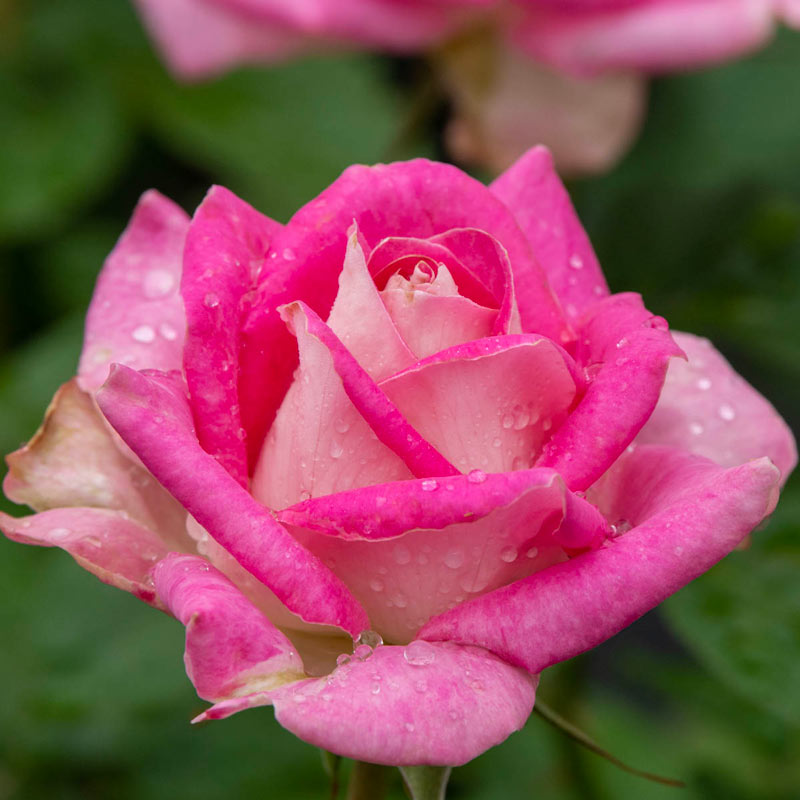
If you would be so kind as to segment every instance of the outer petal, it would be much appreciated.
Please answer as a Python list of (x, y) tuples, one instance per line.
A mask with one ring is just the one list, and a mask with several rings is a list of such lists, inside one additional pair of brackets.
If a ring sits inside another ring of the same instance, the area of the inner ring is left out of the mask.
[(800, 0), (777, 0), (779, 12), (783, 21), (788, 25), (793, 27), (800, 28)]
[(537, 679), (478, 648), (417, 642), (405, 647), (380, 646), (365, 660), (352, 659), (327, 678), (289, 685), (278, 690), (217, 704), (199, 719), (219, 719), (248, 707), (273, 703), (278, 722), (301, 738), (314, 745), (350, 758), (393, 765), (460, 765), (477, 756), (523, 726), (533, 706)]
[(204, 0), (136, 0), (139, 10), (169, 67), (179, 77), (186, 79), (197, 79), (242, 62), (253, 61), (269, 61), (283, 58), (299, 50), (304, 43), (304, 38), (281, 25), (263, 20), (257, 21), (238, 12)]
[(670, 364), (663, 390), (653, 414), (636, 439), (637, 443), (668, 445), (704, 456), (727, 468), (761, 456), (768, 456), (780, 470), (784, 482), (797, 462), (796, 444), (791, 431), (770, 403), (734, 371), (729, 364), (708, 340), (684, 333), (676, 333), (674, 338), (688, 356), (688, 361), (674, 360)]
[(92, 508), (59, 508), (17, 520), (0, 512), (0, 528), (7, 537), (20, 543), (47, 546), (57, 546), (69, 553), (78, 564), (104, 582), (130, 592), (149, 604), (157, 602), (150, 573), (155, 563), (167, 554), (167, 549), (159, 536), (128, 518), (123, 512)]
[(775, 507), (779, 472), (766, 458), (724, 471), (712, 463), (664, 448), (642, 448), (620, 460), (599, 492), (599, 501), (605, 513), (622, 516), (637, 527), (600, 549), (549, 568), (446, 613), (432, 620), (419, 634), (424, 639), (455, 641), (483, 646), (510, 662), (534, 672), (594, 647), (623, 628), (709, 568), (729, 552)]
[[(454, 107), (454, 116), (446, 131), (449, 150), (462, 162), (485, 166), (495, 174), (503, 171), (535, 144), (544, 143), (551, 149), (560, 172), (572, 176), (602, 172), (612, 167), (627, 150), (641, 125), (645, 112), (646, 79), (635, 72), (614, 72), (587, 78), (570, 75), (537, 62), (518, 48), (503, 43), (502, 48), (488, 52), (462, 52), (455, 48), (445, 51), (444, 76)], [(487, 56), (493, 60), (490, 76), (480, 66)]]
[(128, 364), (138, 369), (149, 368), (168, 370), (180, 368), (186, 323), (182, 302), (178, 293), (188, 218), (181, 208), (157, 192), (151, 190), (142, 195), (128, 226), (104, 264), (86, 320), (84, 345), (79, 368), (79, 383), (84, 390), (93, 391), (100, 387), (107, 377), (110, 364), (115, 362)]
[(582, 325), (581, 356), (593, 378), (579, 405), (545, 446), (537, 465), (556, 469), (573, 491), (584, 490), (600, 477), (631, 442), (652, 413), (662, 388), (669, 360), (682, 354), (668, 332), (666, 322), (645, 309), (637, 295), (614, 295), (594, 307)]
[(156, 531), (171, 549), (192, 549), (185, 530), (185, 512), (140, 464), (133, 462), (122, 453), (91, 397), (80, 389), (75, 380), (63, 385), (55, 395), (41, 428), (27, 445), (6, 457), (10, 469), (4, 481), (4, 491), (11, 500), (40, 511), (62, 507), (87, 506), (119, 511), (152, 531)]
[(564, 547), (584, 549), (601, 545), (609, 526), (589, 503), (568, 493), (558, 475), (545, 469), (489, 475), (481, 473), (436, 480), (408, 481), (379, 485), (307, 501), (279, 513), (300, 540), (334, 569), (367, 608), (374, 629), (391, 642), (407, 642), (430, 617), (463, 601), (466, 597), (490, 591), (566, 558)]
[(240, 696), (267, 689), (305, 677), (302, 662), (288, 639), (262, 614), (251, 604), (231, 582), (202, 558), (172, 554), (159, 562), (154, 571), (155, 588), (161, 601), (176, 618), (186, 626), (186, 648), (185, 659), (187, 672), (201, 698), (213, 701)]
[(454, 347), (433, 356), (382, 383), (381, 387), (416, 429), (463, 472), (478, 468), (488, 472), (502, 472), (530, 467), (552, 430), (563, 422), (575, 399), (579, 379), (571, 367), (570, 357), (549, 340), (531, 335), (486, 338)]
[(253, 457), (261, 444), (261, 435), (253, 442), (247, 441), (247, 418), (239, 409), (239, 350), (242, 319), (246, 313), (249, 295), (263, 266), (271, 239), (280, 229), (279, 225), (258, 212), (224, 188), (213, 187), (195, 213), (187, 238), (181, 290), (185, 304), (189, 326), (183, 360), (198, 437), (202, 445), (243, 485), (247, 485), (247, 444), (251, 446)]
[(395, 50), (412, 52), (426, 47), (447, 34), (460, 17), (459, 9), (442, 8), (440, 4), (416, 0), (338, 0), (333, 4), (326, 0), (227, 0), (209, 0), (215, 4), (254, 20), (273, 20), (306, 35), (378, 46)]
[(569, 318), (574, 321), (593, 304), (608, 294), (608, 288), (592, 246), (578, 218), (565, 188), (554, 169), (552, 157), (545, 147), (534, 147), (491, 184), (490, 188), (511, 210), (528, 239), (554, 290), (561, 301)]
[(267, 510), (253, 499), (217, 461), (202, 449), (193, 433), (188, 405), (176, 392), (171, 392), (154, 379), (118, 365), (97, 397), (103, 413), (161, 483), (214, 538), (234, 556), (241, 565), (270, 588), (287, 607), (307, 622), (334, 625), (356, 635), (368, 626), (365, 614), (339, 580), (313, 556), (295, 541)]
[(606, 69), (634, 69), (657, 72), (689, 68), (726, 59), (755, 48), (766, 41), (773, 29), (773, 3), (769, 0), (656, 0), (655, 2), (633, 3), (615, 9), (579, 12), (572, 10), (556, 10), (531, 13), (527, 21), (515, 29), (515, 37), (522, 48), (535, 58), (575, 74), (593, 74)]
[(524, 329), (546, 334), (559, 341), (562, 334), (569, 336), (560, 310), (522, 232), (505, 206), (484, 186), (452, 166), (421, 160), (371, 167), (351, 166), (336, 182), (296, 214), (274, 242), (270, 271), (265, 272), (259, 299), (245, 329), (242, 385), (247, 387), (247, 395), (242, 400), (248, 434), (257, 442), (263, 437), (289, 385), (297, 359), (285, 356), (292, 351), (291, 340), (276, 310), (279, 306), (301, 299), (324, 317), (332, 304), (347, 244), (347, 232), (355, 218), (360, 232), (371, 247), (387, 236), (410, 236), (424, 239), (460, 227), (473, 227), (490, 233), (504, 246), (515, 269), (516, 295)]

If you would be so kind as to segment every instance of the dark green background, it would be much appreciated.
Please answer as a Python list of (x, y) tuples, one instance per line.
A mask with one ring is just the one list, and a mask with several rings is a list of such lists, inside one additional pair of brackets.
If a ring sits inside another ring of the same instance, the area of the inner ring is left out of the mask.
[[(439, 137), (445, 107), (418, 121), (418, 99), (429, 76), (419, 64), (355, 55), (305, 60), (267, 70), (243, 70), (203, 86), (176, 86), (156, 60), (133, 12), (124, 0), (4, 0), (0, 13), (0, 451), (13, 450), (35, 431), (52, 392), (74, 372), (84, 315), (95, 276), (143, 189), (155, 186), (191, 210), (215, 180), (282, 221), (350, 164), (419, 155), (442, 157)], [(614, 290), (640, 290), (650, 307), (678, 328), (708, 335), (795, 427), (800, 411), (800, 105), (797, 101), (800, 35), (783, 32), (769, 49), (731, 66), (654, 82), (646, 127), (639, 143), (615, 173), (570, 187)], [(22, 547), (0, 542), (0, 800), (223, 798), (323, 798), (328, 790), (317, 752), (280, 729), (266, 708), (194, 729), (187, 721), (203, 707), (185, 676), (181, 659), (183, 630), (177, 623), (83, 573), (61, 552)], [(792, 481), (775, 516), (746, 553), (740, 551), (613, 641), (544, 675), (540, 695), (626, 761), (688, 781), (687, 799), (797, 800), (800, 787), (800, 482)], [(535, 717), (507, 743), (454, 773), (448, 798), (532, 798), (545, 800), (679, 797), (680, 791), (642, 782), (583, 752)]]

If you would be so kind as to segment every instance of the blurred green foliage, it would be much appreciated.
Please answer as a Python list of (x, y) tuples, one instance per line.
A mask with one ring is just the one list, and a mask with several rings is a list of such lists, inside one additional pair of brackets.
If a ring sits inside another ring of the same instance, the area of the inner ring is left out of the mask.
[[(0, 11), (0, 450), (8, 453), (33, 433), (55, 388), (75, 370), (84, 311), (98, 270), (142, 190), (154, 185), (191, 210), (211, 182), (221, 182), (281, 221), (327, 184), (350, 162), (440, 153), (438, 116), (407, 135), (418, 111), (407, 65), (356, 55), (310, 59), (274, 68), (242, 70), (204, 85), (178, 86), (164, 73), (126, 0), (7, 0)], [(800, 36), (783, 33), (769, 49), (735, 65), (656, 81), (644, 135), (617, 172), (570, 187), (614, 289), (635, 289), (675, 326), (708, 335), (796, 428), (800, 404), (800, 105), (791, 101), (800, 69)], [(319, 798), (327, 795), (318, 753), (279, 729), (267, 708), (193, 729), (187, 722), (201, 707), (182, 669), (182, 627), (81, 571), (62, 553), (21, 547), (0, 542), (0, 631), (4, 644), (0, 651), (0, 800), (95, 798)], [(687, 780), (691, 800), (794, 800), (800, 791), (800, 484), (793, 480), (772, 522), (753, 542), (607, 645), (543, 675), (541, 695), (628, 763)], [(626, 775), (575, 746), (536, 717), (507, 743), (453, 774), (449, 796), (454, 800), (670, 798), (678, 791)], [(391, 797), (403, 797), (398, 777)]]

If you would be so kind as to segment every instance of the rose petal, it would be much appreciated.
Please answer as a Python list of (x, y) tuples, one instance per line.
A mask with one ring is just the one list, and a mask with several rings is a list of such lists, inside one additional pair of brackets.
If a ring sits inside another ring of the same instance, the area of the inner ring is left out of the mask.
[(516, 296), (524, 330), (546, 334), (560, 341), (562, 333), (569, 337), (562, 313), (527, 242), (510, 212), (486, 187), (454, 167), (419, 159), (408, 162), (371, 167), (353, 166), (319, 196), (300, 210), (274, 240), (268, 269), (263, 272), (259, 296), (245, 325), (242, 358), (242, 409), (249, 438), (261, 442), (289, 386), (297, 358), (288, 356), (293, 346), (276, 308), (298, 300), (308, 303), (318, 314), (325, 316), (333, 303), (338, 275), (345, 256), (348, 230), (355, 219), (361, 235), (371, 247), (386, 237), (407, 236), (424, 239), (454, 228), (473, 227), (491, 234), (504, 246), (515, 269)]
[(278, 722), (306, 742), (349, 758), (394, 765), (462, 765), (501, 741), (524, 724), (533, 706), (537, 679), (477, 648), (419, 642), (405, 647), (380, 646), (365, 660), (352, 659), (327, 678), (298, 683), (270, 692), (220, 703), (197, 719), (220, 719), (248, 707), (273, 703)]
[(653, 72), (685, 69), (723, 60), (755, 48), (767, 40), (773, 29), (773, 3), (769, 0), (658, 0), (654, 2), (628, 4), (616, 9), (579, 11), (569, 10), (543, 10), (534, 12), (513, 30), (516, 41), (532, 57), (575, 74), (591, 74), (610, 69), (632, 69)]
[(133, 462), (121, 452), (90, 395), (78, 388), (77, 381), (72, 380), (61, 387), (53, 399), (42, 426), (29, 443), (7, 457), (9, 471), (4, 482), (4, 493), (16, 503), (25, 504), (38, 511), (64, 507), (88, 506), (120, 511), (158, 534), (173, 549), (193, 549), (185, 531), (185, 512), (140, 464)]
[[(446, 129), (448, 149), (461, 163), (482, 165), (496, 174), (506, 170), (533, 145), (543, 143), (551, 150), (561, 174), (572, 176), (602, 172), (612, 167), (627, 150), (641, 125), (645, 112), (646, 79), (634, 72), (615, 72), (588, 78), (569, 75), (539, 63), (516, 47), (504, 44), (491, 50), (483, 41), (475, 48), (449, 48), (439, 62), (455, 112)], [(493, 60), (488, 79), (484, 63)]]
[(350, 235), (342, 271), (339, 276), (339, 291), (326, 323), (370, 376), (375, 380), (380, 380), (413, 363), (416, 359), (405, 344), (385, 306), (369, 273), (364, 253), (358, 242), (357, 228)]
[(129, 364), (137, 368), (180, 369), (186, 323), (181, 299), (178, 293), (188, 218), (183, 210), (159, 193), (152, 190), (143, 194), (126, 229), (103, 266), (87, 316), (84, 343), (78, 374), (80, 386), (87, 391), (94, 391), (104, 383), (112, 362)]
[(239, 62), (279, 60), (300, 50), (305, 42), (304, 37), (287, 30), (284, 26), (263, 20), (254, 20), (224, 6), (201, 0), (135, 0), (140, 12), (166, 63), (175, 75), (186, 80), (196, 79), (220, 72)]
[(777, 0), (780, 14), (783, 22), (788, 25), (794, 27), (800, 27), (800, 0)]
[(544, 447), (536, 466), (556, 469), (573, 491), (584, 490), (600, 477), (631, 442), (650, 416), (657, 403), (670, 359), (683, 353), (669, 335), (665, 321), (646, 310), (637, 295), (614, 295), (597, 304), (583, 324), (581, 330), (587, 344), (580, 354), (590, 370), (598, 367), (582, 400), (563, 425)]
[(283, 508), (304, 499), (380, 482), (410, 478), (412, 473), (401, 458), (375, 436), (370, 426), (348, 396), (326, 345), (310, 332), (308, 323), (299, 307), (292, 306), (285, 310), (290, 324), (295, 333), (300, 354), (299, 369), (267, 437), (252, 480), (252, 494), (261, 502), (273, 509)]
[(155, 588), (162, 603), (186, 628), (186, 646), (185, 659), (187, 674), (201, 697), (212, 702), (273, 688), (287, 682), (304, 678), (303, 664), (290, 642), (227, 578), (201, 558), (172, 554), (159, 562), (154, 571)]
[(546, 273), (549, 281), (570, 319), (575, 320), (598, 300), (608, 295), (608, 288), (593, 249), (572, 205), (568, 194), (554, 169), (552, 157), (545, 147), (534, 147), (491, 184), (491, 189), (512, 211)]
[(269, 248), (270, 239), (281, 229), (279, 225), (261, 214), (227, 190), (218, 186), (212, 188), (196, 211), (187, 236), (181, 290), (186, 308), (188, 329), (183, 361), (199, 442), (243, 485), (247, 485), (248, 466), (247, 445), (252, 447), (254, 457), (261, 443), (260, 434), (255, 442), (247, 442), (247, 420), (239, 405), (239, 357), (241, 320), (246, 313), (249, 292), (253, 289)]
[(0, 528), (7, 537), (20, 543), (45, 546), (57, 546), (69, 553), (79, 565), (108, 584), (132, 593), (146, 602), (156, 604), (157, 600), (149, 574), (155, 563), (169, 552), (160, 537), (128, 518), (123, 512), (92, 508), (59, 508), (19, 519), (0, 513)]
[(512, 335), (478, 340), (446, 350), (381, 383), (381, 387), (415, 429), (463, 472), (478, 468), (487, 472), (501, 472), (529, 467), (549, 435), (564, 419), (576, 395), (576, 373), (568, 364), (572, 359), (548, 339), (531, 335)]
[(373, 628), (393, 643), (409, 641), (425, 620), (463, 601), (469, 595), (487, 592), (566, 558), (564, 549), (594, 548), (602, 544), (609, 526), (589, 503), (568, 493), (558, 475), (545, 469), (501, 474), (476, 473), (437, 480), (407, 481), (379, 485), (307, 501), (280, 512), (279, 519), (292, 527), (295, 536), (324, 561), (344, 580), (368, 611)]
[(779, 472), (766, 458), (725, 470), (686, 454), (674, 454), (665, 475), (666, 448), (641, 448), (620, 460), (602, 490), (601, 504), (608, 513), (620, 514), (639, 526), (600, 549), (587, 553), (471, 601), (430, 621), (418, 635), (425, 639), (455, 641), (485, 647), (509, 662), (535, 672), (594, 647), (626, 626), (713, 565), (737, 545), (775, 507)]
[(269, 587), (290, 610), (307, 622), (334, 625), (356, 635), (368, 626), (366, 616), (343, 584), (315, 557), (309, 553), (211, 456), (202, 449), (194, 436), (188, 404), (175, 392), (169, 391), (152, 378), (118, 365), (98, 395), (101, 410), (124, 439), (160, 482), (187, 510), (243, 567)]
[(636, 439), (637, 443), (667, 445), (710, 458), (722, 466), (730, 467), (761, 456), (768, 456), (780, 470), (784, 482), (797, 462), (796, 445), (791, 431), (770, 403), (737, 374), (708, 340), (685, 333), (674, 333), (675, 340), (688, 356), (688, 361), (673, 360), (670, 364), (663, 390), (653, 414)]

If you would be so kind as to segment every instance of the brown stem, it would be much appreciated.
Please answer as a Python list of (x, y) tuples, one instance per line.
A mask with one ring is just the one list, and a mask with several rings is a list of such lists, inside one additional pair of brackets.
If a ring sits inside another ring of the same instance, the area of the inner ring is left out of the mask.
[(346, 800), (383, 800), (387, 790), (389, 767), (359, 761), (355, 761), (351, 770), (347, 792)]

